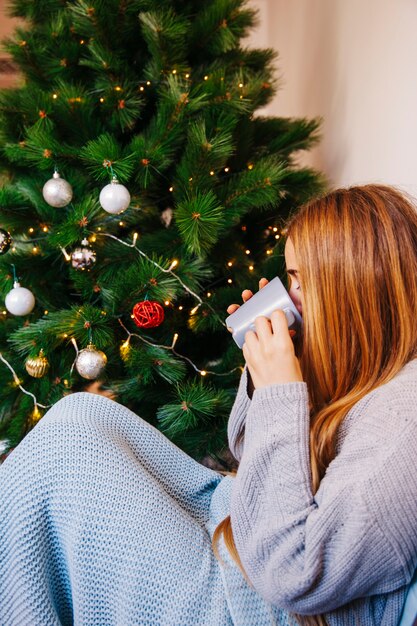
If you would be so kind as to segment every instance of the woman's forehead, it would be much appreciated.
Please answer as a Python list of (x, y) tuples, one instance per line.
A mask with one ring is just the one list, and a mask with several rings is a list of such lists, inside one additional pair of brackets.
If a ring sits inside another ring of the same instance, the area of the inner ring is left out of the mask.
[(288, 237), (285, 244), (285, 257), (288, 268), (291, 263), (294, 267), (295, 266), (297, 265), (296, 256), (294, 247), (290, 237)]

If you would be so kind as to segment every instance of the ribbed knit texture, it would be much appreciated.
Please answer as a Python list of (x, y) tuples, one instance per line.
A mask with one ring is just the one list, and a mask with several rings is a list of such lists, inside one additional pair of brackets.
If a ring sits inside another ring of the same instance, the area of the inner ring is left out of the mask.
[(231, 509), (232, 525), (236, 545), (246, 572), (256, 591), (268, 601), (289, 611), (307, 615), (324, 613), (332, 626), (396, 626), (399, 622), (409, 584), (417, 567), (417, 360), (407, 364), (394, 379), (370, 393), (354, 406), (346, 417), (339, 434), (336, 457), (330, 465), (317, 493), (313, 497), (310, 480), (308, 390), (303, 382), (273, 385), (255, 390), (251, 401), (247, 395), (245, 370), (229, 421), (229, 444), (240, 464), (232, 489)]
[(229, 513), (232, 477), (223, 477), (192, 460), (154, 428), (123, 406), (98, 395), (81, 393), (69, 395), (54, 406), (0, 467), (0, 626), (232, 626), (290, 626), (285, 612), (263, 600), (247, 583), (222, 546), (223, 566), (214, 558), (210, 538), (218, 523)]

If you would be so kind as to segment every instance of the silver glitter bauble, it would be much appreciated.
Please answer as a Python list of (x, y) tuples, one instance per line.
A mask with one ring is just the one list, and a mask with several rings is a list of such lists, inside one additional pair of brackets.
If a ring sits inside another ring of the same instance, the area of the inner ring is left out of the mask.
[(5, 230), (1, 228), (0, 229), (0, 255), (4, 254), (9, 250), (12, 243), (12, 239), (10, 234)]
[(130, 193), (124, 185), (120, 184), (116, 177), (113, 177), (112, 181), (101, 190), (99, 198), (100, 204), (105, 211), (111, 214), (119, 214), (127, 209), (130, 203), (131, 199)]
[(17, 280), (14, 284), (13, 289), (6, 295), (5, 304), (7, 310), (14, 315), (19, 316), (24, 316), (32, 312), (35, 305), (35, 298), (32, 292), (28, 289), (20, 286)]
[(59, 172), (54, 172), (53, 177), (44, 184), (42, 192), (45, 200), (51, 207), (60, 208), (67, 206), (73, 197), (73, 191), (71, 185), (65, 180), (61, 178)]
[(107, 358), (104, 352), (97, 349), (91, 342), (87, 347), (79, 352), (76, 361), (75, 366), (79, 374), (84, 378), (91, 380), (96, 379), (101, 374), (107, 363)]
[(94, 249), (90, 246), (87, 239), (83, 239), (81, 242), (81, 247), (75, 248), (71, 255), (71, 264), (74, 269), (81, 270), (87, 270), (91, 269), (94, 265), (96, 261), (96, 253)]

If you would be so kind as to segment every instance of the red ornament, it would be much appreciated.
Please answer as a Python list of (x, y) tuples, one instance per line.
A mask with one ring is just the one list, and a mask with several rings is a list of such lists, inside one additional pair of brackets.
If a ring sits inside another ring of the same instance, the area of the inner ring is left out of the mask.
[(146, 300), (137, 303), (133, 309), (133, 318), (136, 325), (142, 328), (151, 328), (159, 326), (164, 321), (164, 308), (157, 302)]

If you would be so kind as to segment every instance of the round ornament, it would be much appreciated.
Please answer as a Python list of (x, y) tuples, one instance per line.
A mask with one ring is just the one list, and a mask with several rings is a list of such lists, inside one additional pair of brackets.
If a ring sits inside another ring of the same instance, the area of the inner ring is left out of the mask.
[(164, 308), (157, 302), (146, 300), (137, 303), (133, 309), (133, 318), (136, 325), (142, 328), (151, 328), (159, 326), (164, 321)]
[(107, 185), (101, 190), (99, 198), (100, 204), (105, 211), (111, 214), (119, 214), (127, 209), (130, 203), (131, 199), (130, 193), (124, 185), (120, 184), (116, 177), (113, 177), (111, 183)]
[(96, 261), (96, 253), (94, 249), (90, 246), (89, 242), (86, 238), (81, 241), (81, 246), (74, 249), (74, 250), (71, 254), (71, 264), (74, 269), (81, 270), (87, 270), (91, 269), (94, 265)]
[(35, 298), (32, 292), (28, 289), (20, 286), (20, 283), (15, 281), (13, 288), (6, 296), (5, 301), (5, 305), (7, 310), (14, 315), (19, 316), (25, 316), (32, 312), (35, 305)]
[(48, 360), (45, 356), (43, 350), (41, 349), (38, 356), (34, 358), (28, 358), (25, 363), (25, 367), (30, 376), (37, 378), (42, 378), (46, 374), (49, 369), (50, 364)]
[(75, 366), (79, 374), (84, 378), (91, 380), (96, 379), (102, 372), (106, 366), (107, 360), (105, 353), (97, 349), (94, 344), (90, 343), (87, 347), (79, 352), (76, 361)]
[(1, 228), (0, 229), (0, 255), (4, 254), (9, 250), (12, 243), (12, 239), (10, 234), (5, 230)]
[(53, 177), (44, 184), (42, 192), (45, 200), (51, 207), (60, 208), (67, 206), (71, 200), (73, 195), (73, 191), (71, 185), (65, 180), (61, 178), (59, 172), (54, 172)]

